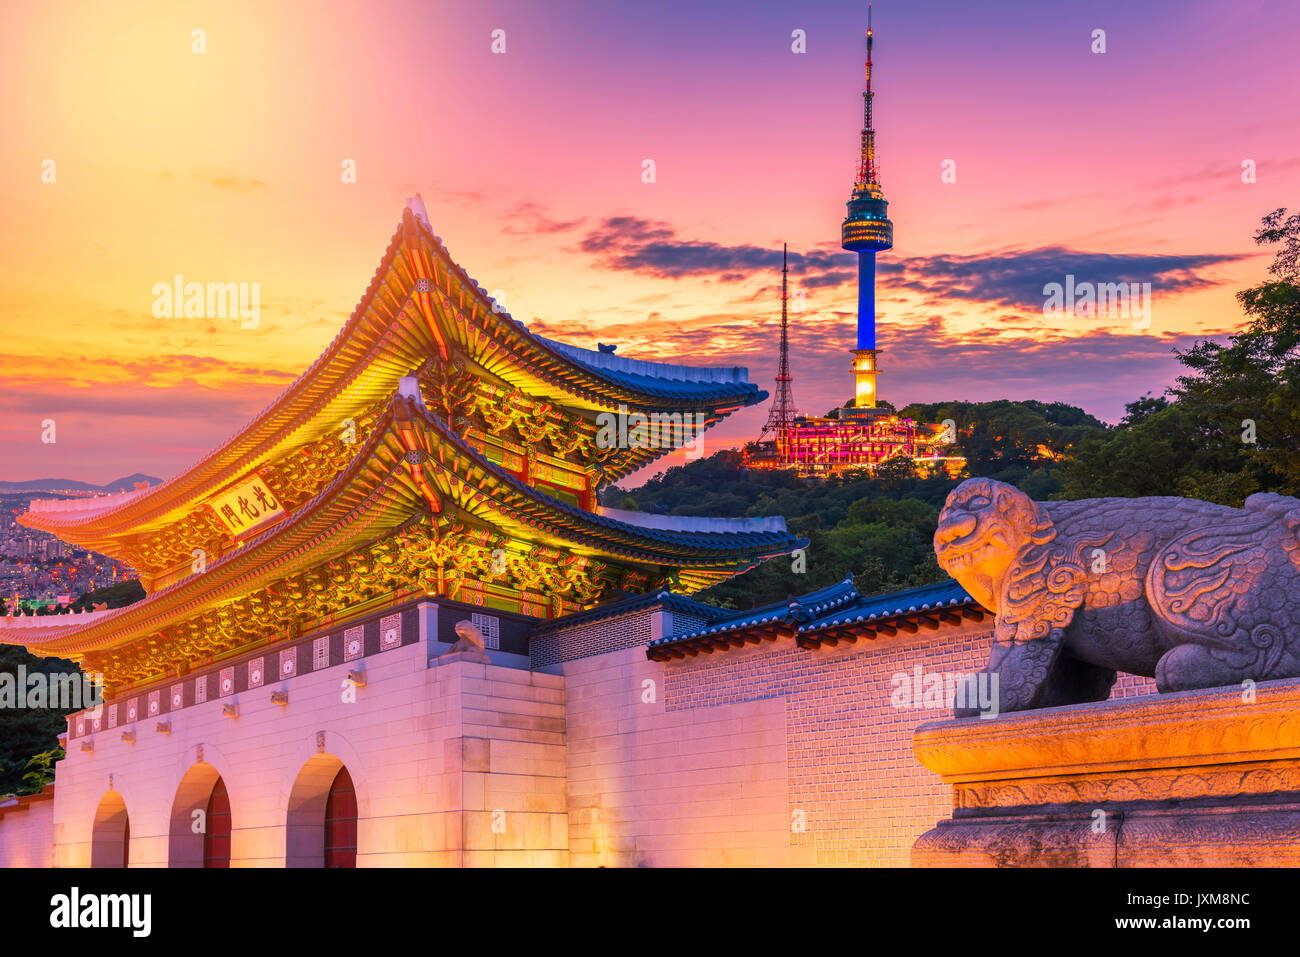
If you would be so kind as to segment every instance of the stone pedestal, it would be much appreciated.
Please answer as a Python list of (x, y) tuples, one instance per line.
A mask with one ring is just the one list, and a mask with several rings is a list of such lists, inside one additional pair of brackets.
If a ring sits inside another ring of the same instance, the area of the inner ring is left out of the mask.
[(971, 718), (926, 723), (915, 730), (912, 744), (918, 760), (953, 787), (953, 815), (922, 835), (912, 847), (912, 866), (1300, 866), (1300, 678), (1257, 684), (1251, 693), (1237, 687), (1148, 696), (1010, 714), (991, 719)]

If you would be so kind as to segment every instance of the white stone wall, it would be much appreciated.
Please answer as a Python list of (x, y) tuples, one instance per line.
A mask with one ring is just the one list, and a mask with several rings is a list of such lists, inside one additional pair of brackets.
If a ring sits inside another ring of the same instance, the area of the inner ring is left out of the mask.
[[(947, 811), (950, 790), (914, 760), (911, 729), (948, 713), (900, 709), (891, 703), (891, 675), (922, 665), (927, 672), (966, 672), (983, 666), (989, 622), (807, 650), (787, 638), (665, 664), (648, 660), (641, 644), (532, 671), (523, 656), (450, 651), (431, 635), (432, 615), (424, 614), (418, 642), (165, 714), (172, 733), (158, 734), (156, 717), (73, 740), (57, 771), (54, 801), (0, 818), (0, 862), (26, 863), (40, 853), (42, 828), (53, 831), (52, 863), (71, 867), (111, 860), (114, 830), (129, 816), (131, 866), (172, 866), (200, 860), (201, 841), (189, 831), (193, 810), (204, 807), (217, 773), (224, 779), (232, 807), (232, 866), (310, 866), (319, 847), (325, 790), (341, 763), (357, 787), (359, 866), (658, 866), (904, 864), (912, 841)], [(364, 668), (366, 683), (347, 704), (340, 687), (347, 672)], [(289, 693), (286, 707), (271, 703), (274, 690)], [(237, 704), (238, 718), (222, 716), (223, 705)]]
[(646, 659), (644, 648), (633, 648), (564, 664), (568, 712), (570, 858), (573, 866), (641, 866), (804, 865), (814, 862), (809, 849), (790, 845), (785, 701), (780, 697), (680, 712), (665, 709), (665, 664)]
[(926, 673), (970, 673), (984, 666), (991, 624), (969, 622), (928, 631), (805, 650), (789, 638), (663, 663), (648, 660), (640, 647), (565, 663), (569, 768), (570, 860), (574, 866), (723, 866), (906, 865), (911, 843), (949, 810), (951, 790), (915, 760), (911, 747), (912, 728), (925, 721), (947, 719), (951, 709), (899, 708), (892, 702), (892, 675), (921, 666)]
[(54, 803), (50, 800), (42, 800), (20, 810), (12, 810), (0, 815), (0, 867), (49, 867), (53, 864)]
[[(231, 800), (232, 866), (276, 865), (284, 863), (288, 801), (300, 770), (318, 751), (317, 734), (324, 731), (324, 750), (347, 765), (356, 787), (359, 816), (359, 866), (409, 862), (400, 835), (420, 826), (421, 818), (435, 809), (428, 785), (437, 769), (425, 742), (429, 725), (435, 720), (425, 688), (429, 680), (422, 641), (365, 659), (366, 686), (356, 689), (356, 703), (343, 704), (340, 686), (350, 666), (340, 665), (225, 698), (219, 698), (163, 716), (171, 727), (170, 735), (156, 732), (157, 718), (93, 734), (94, 752), (84, 753), (75, 739), (67, 756), (57, 767), (55, 802), (55, 863), (59, 866), (88, 866), (93, 824), (100, 801), (110, 789), (121, 794), (130, 817), (132, 866), (167, 866), (174, 800), (185, 777), (200, 760), (221, 775)], [(288, 691), (287, 707), (271, 703), (271, 692)], [(222, 707), (233, 702), (238, 708), (238, 718), (223, 717)], [(136, 743), (123, 742), (122, 732), (135, 728)], [(201, 809), (206, 803), (206, 791), (192, 802)]]
[(442, 798), (449, 836), (443, 863), (464, 866), (568, 866), (569, 839), (566, 803), (565, 689), (563, 677), (468, 661), (448, 661), (431, 669), (437, 681), (433, 690), (442, 717), (436, 733), (443, 753)]
[[(424, 635), (419, 642), (187, 708), (162, 716), (171, 726), (170, 735), (155, 731), (156, 717), (70, 741), (69, 755), (57, 765), (53, 862), (58, 866), (89, 866), (97, 814), (120, 794), (130, 820), (130, 866), (167, 866), (170, 860), (197, 860), (202, 846), (186, 829), (196, 808), (204, 808), (218, 772), (230, 793), (232, 833), (231, 866), (284, 866), (287, 858), (301, 864), (324, 802), (323, 793), (341, 761), (355, 784), (358, 807), (358, 866), (415, 866), (505, 863), (567, 865), (563, 678), (521, 670), (518, 656), (501, 654), (496, 665), (458, 659), (429, 664), (449, 648)], [(353, 703), (344, 703), (341, 685), (348, 671), (364, 665), (365, 681)], [(285, 707), (271, 702), (272, 691), (288, 691)], [(238, 717), (222, 716), (223, 705), (237, 703)], [(93, 753), (80, 751), (81, 740), (93, 740)], [(132, 729), (136, 743), (121, 740)]]

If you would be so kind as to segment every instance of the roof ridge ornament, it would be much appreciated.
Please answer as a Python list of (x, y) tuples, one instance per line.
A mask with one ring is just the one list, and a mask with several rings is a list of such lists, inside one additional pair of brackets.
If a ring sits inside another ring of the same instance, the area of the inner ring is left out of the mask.
[(424, 412), (430, 411), (427, 407), (419, 383), (418, 375), (412, 374), (399, 378), (397, 394), (410, 402)]
[(410, 211), (432, 234), (433, 230), (421, 195), (417, 192), (413, 197), (407, 199), (405, 205), (405, 209)]

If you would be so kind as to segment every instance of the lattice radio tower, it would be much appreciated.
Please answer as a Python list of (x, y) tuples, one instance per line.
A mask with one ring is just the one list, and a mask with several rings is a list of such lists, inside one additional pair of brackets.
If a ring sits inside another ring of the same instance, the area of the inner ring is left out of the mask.
[(761, 441), (770, 434), (774, 436), (778, 451), (783, 454), (796, 413), (792, 393), (788, 351), (788, 299), (787, 278), (788, 274), (787, 247), (783, 244), (782, 290), (781, 297), (781, 328), (778, 370), (776, 377), (776, 390), (767, 421), (759, 437)]

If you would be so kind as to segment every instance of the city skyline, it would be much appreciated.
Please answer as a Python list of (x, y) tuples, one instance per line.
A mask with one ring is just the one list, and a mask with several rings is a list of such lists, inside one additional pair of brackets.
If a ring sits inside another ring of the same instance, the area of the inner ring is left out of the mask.
[[(58, 477), (100, 483), (134, 472), (171, 476), (225, 440), (278, 395), (336, 334), (364, 290), (406, 197), (418, 192), (453, 256), (535, 332), (586, 346), (613, 341), (627, 357), (748, 366), (751, 381), (773, 391), (782, 241), (791, 247), (793, 391), (800, 412), (819, 414), (850, 397), (857, 286), (852, 254), (840, 251), (838, 229), (857, 159), (865, 4), (715, 4), (706, 9), (670, 2), (649, 13), (575, 3), (538, 11), (525, 4), (389, 5), (381, 18), (358, 6), (324, 23), (305, 5), (215, 11), (181, 4), (124, 33), (128, 13), (76, 7), (77, 17), (41, 17), (12, 6), (0, 45), (14, 149), (0, 159), (7, 219), (1, 322), (6, 334), (2, 480)], [(1085, 11), (1041, 10), (1029, 4), (930, 4), (924, 11), (890, 2), (874, 6), (877, 151), (897, 238), (878, 262), (877, 300), (882, 398), (893, 402), (1035, 398), (1071, 402), (1113, 423), (1142, 392), (1160, 392), (1179, 371), (1171, 349), (1242, 325), (1233, 293), (1263, 277), (1269, 257), (1250, 241), (1261, 216), (1297, 195), (1300, 157), (1291, 135), (1300, 89), (1273, 69), (1300, 14), (1280, 4), (1095, 4)], [(1044, 283), (1151, 281), (1152, 324), (1044, 315)], [(195, 281), (259, 285), (259, 322), (156, 317), (154, 288), (179, 274)], [(768, 410), (763, 403), (709, 433), (707, 452), (756, 436)], [(1092, 53), (1094, 29), (1105, 29), (1106, 53)], [(53, 419), (58, 439), (43, 443), (44, 421)], [(1242, 182), (1247, 159), (1258, 181)]]

